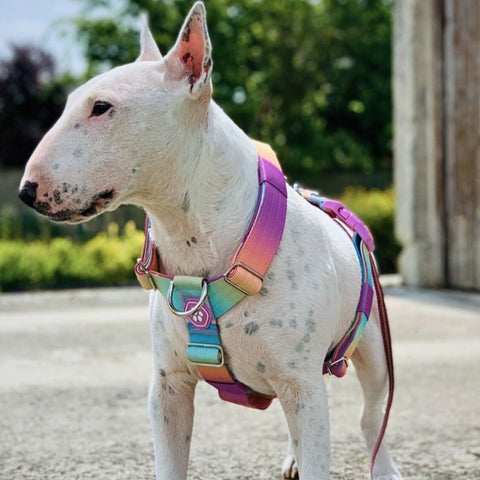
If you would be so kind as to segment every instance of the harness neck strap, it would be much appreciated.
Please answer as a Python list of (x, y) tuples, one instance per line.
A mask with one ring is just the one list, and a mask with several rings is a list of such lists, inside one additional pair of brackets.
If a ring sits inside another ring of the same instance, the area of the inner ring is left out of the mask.
[(226, 366), (216, 319), (225, 313), (246, 296), (258, 293), (262, 287), (264, 277), (278, 249), (283, 233), (286, 218), (287, 196), (286, 183), (277, 158), (274, 152), (266, 143), (255, 142), (258, 155), (258, 176), (259, 188), (257, 202), (247, 231), (223, 276), (209, 281), (198, 277), (178, 276), (173, 278), (159, 271), (161, 263), (153, 240), (150, 233), (150, 220), (146, 218), (144, 250), (135, 267), (135, 272), (142, 287), (146, 289), (158, 289), (165, 297), (172, 312), (186, 319), (190, 337), (190, 341), (187, 347), (187, 359), (196, 366), (201, 376), (218, 390), (221, 398), (231, 402), (259, 409), (267, 408), (274, 397), (266, 396), (254, 391), (236, 379)]

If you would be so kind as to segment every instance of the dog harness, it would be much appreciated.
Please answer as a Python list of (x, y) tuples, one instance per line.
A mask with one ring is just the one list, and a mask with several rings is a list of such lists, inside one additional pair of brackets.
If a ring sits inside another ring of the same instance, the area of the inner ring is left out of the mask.
[[(202, 377), (218, 390), (220, 398), (238, 404), (259, 409), (267, 409), (274, 397), (255, 392), (236, 378), (226, 365), (217, 322), (218, 318), (227, 312), (247, 295), (258, 294), (262, 287), (264, 277), (278, 249), (282, 236), (286, 219), (287, 195), (286, 181), (274, 151), (266, 144), (255, 142), (258, 154), (258, 173), (259, 191), (256, 206), (246, 234), (223, 276), (212, 280), (195, 277), (177, 275), (173, 278), (160, 272), (160, 260), (150, 232), (150, 222), (147, 215), (143, 253), (135, 267), (137, 277), (143, 289), (158, 289), (166, 299), (169, 309), (176, 315), (185, 319), (189, 333), (189, 342), (187, 346), (187, 359), (195, 366)], [(329, 215), (353, 233), (352, 239), (361, 267), (362, 281), (360, 297), (353, 322), (341, 341), (328, 352), (323, 367), (323, 373), (340, 377), (345, 375), (349, 359), (357, 346), (368, 320), (372, 308), (373, 290), (372, 259), (370, 253), (375, 249), (373, 238), (363, 222), (338, 201), (321, 198), (314, 192), (295, 187), (296, 191), (310, 203)]]

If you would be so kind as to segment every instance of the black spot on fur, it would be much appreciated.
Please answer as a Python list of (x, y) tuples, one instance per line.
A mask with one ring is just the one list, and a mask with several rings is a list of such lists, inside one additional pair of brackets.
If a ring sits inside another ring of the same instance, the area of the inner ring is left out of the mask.
[(298, 402), (300, 403), (297, 403), (295, 409), (295, 413), (298, 415), (300, 411), (304, 410), (305, 409), (305, 405), (306, 404)]
[(289, 326), (294, 329), (297, 327), (297, 320), (295, 318), (291, 318), (289, 321)]
[(259, 328), (259, 325), (255, 322), (252, 321), (252, 322), (247, 323), (244, 328), (245, 335), (246, 334), (251, 336), (254, 335), (258, 332)]
[(175, 395), (175, 390), (174, 392), (173, 386), (172, 388), (169, 384), (168, 387), (168, 393), (173, 396)]
[(283, 321), (280, 319), (273, 319), (275, 320), (271, 320), (269, 323), (270, 326), (276, 328), (281, 328), (283, 325)]
[(59, 164), (57, 163), (55, 163), (52, 167), (53, 170), (58, 170), (59, 168)]
[(314, 321), (310, 319), (308, 319), (307, 318), (306, 323), (307, 332), (312, 333), (316, 330), (316, 325)]
[(76, 123), (74, 126), (75, 129), (77, 129), (81, 127), (81, 124), (80, 123)]
[(54, 202), (58, 205), (59, 205), (63, 203), (62, 197), (61, 199), (61, 194), (59, 190), (54, 190), (53, 193)]
[(258, 372), (263, 373), (264, 373), (266, 368), (265, 365), (260, 362), (258, 362), (256, 368)]
[(191, 237), (191, 239), (190, 239), (193, 244), (197, 244), (197, 238), (195, 237)]
[(187, 444), (190, 443), (191, 439), (191, 435), (187, 434), (189, 435), (186, 435), (185, 440)]
[(181, 207), (184, 212), (188, 212), (190, 208), (190, 201), (189, 192), (187, 191), (184, 195)]
[(182, 34), (182, 41), (188, 43), (190, 42), (191, 28), (191, 21), (193, 20), (190, 20), (190, 21), (184, 30)]
[(292, 290), (296, 290), (298, 287), (296, 281), (295, 271), (289, 270), (287, 272), (287, 277), (290, 282), (290, 287), (291, 285)]
[(73, 156), (76, 158), (81, 158), (84, 154), (84, 150), (82, 148), (78, 147), (73, 151)]
[(295, 350), (299, 353), (301, 353), (304, 349), (304, 343), (301, 342), (296, 345)]
[(296, 367), (296, 362), (294, 361), (289, 361), (287, 364), (287, 366), (291, 369), (295, 369)]
[(264, 287), (262, 287), (259, 292), (260, 296), (264, 297), (267, 296), (268, 293), (268, 289)]
[(188, 247), (191, 247), (190, 241), (187, 240), (186, 243)]
[(159, 372), (162, 377), (165, 377), (166, 375), (166, 373), (164, 369), (160, 369), (160, 370)]
[(310, 335), (311, 334), (306, 333), (303, 338), (303, 340), (305, 343), (309, 343), (311, 338)]

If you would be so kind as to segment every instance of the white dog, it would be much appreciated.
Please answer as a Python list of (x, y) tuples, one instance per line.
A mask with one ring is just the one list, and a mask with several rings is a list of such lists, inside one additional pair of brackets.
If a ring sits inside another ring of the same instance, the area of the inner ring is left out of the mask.
[[(232, 274), (232, 261), (255, 213), (260, 188), (258, 176), (259, 155), (255, 145), (211, 99), (211, 49), (203, 3), (194, 4), (171, 51), (163, 58), (145, 22), (141, 37), (141, 54), (137, 61), (93, 78), (70, 95), (64, 113), (40, 143), (27, 164), (20, 190), (20, 199), (53, 220), (80, 223), (122, 204), (135, 204), (147, 210), (151, 224), (149, 235), (155, 247), (157, 270), (181, 283), (186, 275), (211, 280)], [(157, 289), (151, 293), (151, 330), (154, 348), (154, 372), (148, 401), (153, 432), (157, 480), (185, 480), (192, 432), (194, 391), (201, 372), (223, 365), (234, 379), (266, 402), (275, 395), (280, 401), (288, 422), (290, 438), (288, 455), (282, 467), (284, 478), (329, 479), (329, 426), (327, 396), (322, 367), (326, 354), (343, 338), (354, 317), (362, 285), (359, 257), (348, 234), (333, 220), (288, 187), (287, 213), (281, 243), (265, 277), (244, 268), (243, 273), (262, 286), (246, 296), (215, 320), (221, 333), (221, 347), (215, 348), (212, 368), (208, 358), (192, 363), (187, 357), (187, 347), (201, 348), (205, 358), (212, 354), (211, 345), (193, 344), (187, 326), (210, 314), (200, 298), (211, 284), (200, 280), (193, 303), (178, 306), (179, 284), (171, 282), (168, 302)], [(381, 429), (387, 382), (387, 368), (376, 306), (352, 359), (366, 398), (362, 426), (368, 450), (372, 452)], [(397, 480), (401, 478), (383, 441), (372, 472), (375, 480)], [(187, 316), (187, 321), (179, 319), (178, 313)], [(265, 148), (263, 156), (274, 155)]]

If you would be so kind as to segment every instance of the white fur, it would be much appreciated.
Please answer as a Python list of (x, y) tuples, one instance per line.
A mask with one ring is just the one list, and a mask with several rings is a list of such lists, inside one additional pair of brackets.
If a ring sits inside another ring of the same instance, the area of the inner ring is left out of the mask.
[[(152, 219), (153, 233), (166, 273), (214, 277), (223, 273), (243, 236), (255, 204), (257, 192), (257, 156), (251, 141), (211, 99), (211, 53), (203, 4), (197, 2), (192, 9), (172, 50), (163, 59), (145, 22), (141, 37), (141, 54), (137, 62), (116, 68), (87, 82), (70, 95), (64, 114), (41, 142), (28, 162), (22, 183), (37, 182), (37, 198), (50, 206), (34, 206), (49, 216), (74, 223), (129, 202), (145, 208)], [(298, 471), (302, 480), (329, 479), (329, 427), (327, 397), (321, 369), (326, 352), (343, 336), (353, 317), (360, 290), (360, 268), (351, 240), (338, 225), (289, 189), (287, 218), (283, 240), (264, 283), (263, 295), (249, 296), (218, 320), (228, 365), (238, 379), (261, 393), (277, 395), (285, 412), (291, 437), (288, 455), (282, 467), (285, 478), (293, 478)], [(193, 417), (193, 396), (198, 374), (184, 356), (188, 339), (186, 325), (168, 311), (163, 297), (155, 291), (150, 298), (151, 325), (154, 353), (154, 372), (149, 395), (149, 408), (153, 432), (157, 480), (186, 480)], [(376, 310), (353, 359), (365, 393), (366, 403), (362, 426), (370, 453), (380, 428), (386, 384), (386, 369)], [(375, 469), (375, 479), (400, 480), (385, 444), (380, 451)], [(96, 101), (109, 102), (113, 107), (101, 116), (90, 115)], [(247, 335), (244, 327), (254, 321), (258, 327), (255, 334)], [(196, 55), (192, 63), (182, 61), (191, 48)], [(99, 192), (111, 191), (111, 198), (98, 198)], [(186, 29), (190, 29), (189, 42), (184, 42)]]

